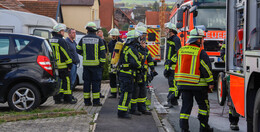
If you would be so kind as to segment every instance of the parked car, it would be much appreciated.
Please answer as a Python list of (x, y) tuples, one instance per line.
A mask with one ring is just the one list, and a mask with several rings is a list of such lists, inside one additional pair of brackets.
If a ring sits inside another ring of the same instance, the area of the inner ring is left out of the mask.
[(4, 33), (0, 33), (0, 103), (8, 102), (9, 107), (14, 110), (20, 111), (29, 110), (33, 109), (44, 103), (49, 97), (53, 95), (60, 90), (57, 85), (57, 77), (58, 73), (56, 68), (55, 61), (53, 55), (52, 50), (49, 43), (45, 38), (27, 35), (15, 34)]

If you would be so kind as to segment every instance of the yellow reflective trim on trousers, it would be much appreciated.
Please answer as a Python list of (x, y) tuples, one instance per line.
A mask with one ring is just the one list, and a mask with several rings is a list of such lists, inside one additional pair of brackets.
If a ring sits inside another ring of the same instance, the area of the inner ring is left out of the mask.
[(131, 103), (135, 104), (136, 102), (137, 104), (137, 99), (131, 99)]
[(125, 106), (128, 96), (128, 92), (125, 92), (124, 94), (123, 103), (122, 101), (122, 106)]
[(208, 115), (208, 111), (206, 110), (199, 109), (198, 112), (200, 114), (204, 116), (207, 116)]
[(210, 69), (202, 59), (201, 61), (200, 61), (202, 65), (207, 71), (209, 75), (212, 75), (212, 73)]
[(66, 51), (63, 47), (60, 47), (61, 50), (66, 57), (68, 59), (64, 62), (66, 62), (66, 64), (68, 64), (72, 63), (72, 60), (69, 56)]
[(71, 94), (70, 83), (70, 79), (67, 75), (66, 79), (67, 83), (67, 90), (64, 90), (64, 94)]
[(124, 68), (128, 68), (129, 66), (129, 64), (123, 64), (123, 65)]
[(168, 70), (169, 69), (169, 65), (165, 65), (165, 69)]
[(172, 50), (170, 46), (169, 48), (168, 53), (167, 57), (168, 55), (167, 59), (170, 60), (171, 58), (171, 50)]
[(181, 113), (180, 114), (180, 119), (187, 119), (188, 120), (190, 115), (189, 114)]
[(90, 97), (90, 93), (83, 93), (84, 97), (84, 99), (89, 99)]
[(64, 91), (62, 87), (62, 79), (60, 83), (60, 88), (59, 93), (63, 93)]
[(111, 93), (117, 93), (117, 88), (111, 88)]
[(128, 107), (120, 105), (118, 105), (118, 110), (125, 111), (127, 111)]
[(105, 50), (105, 46), (104, 45), (100, 47), (100, 50)]
[(100, 92), (96, 92), (98, 93), (92, 93), (93, 99), (99, 99), (100, 97)]
[(146, 97), (144, 98), (138, 98), (137, 101), (138, 103), (142, 103), (146, 102)]
[(208, 100), (204, 100), (206, 104), (208, 112), (208, 116), (210, 112), (209, 100), (208, 102)]

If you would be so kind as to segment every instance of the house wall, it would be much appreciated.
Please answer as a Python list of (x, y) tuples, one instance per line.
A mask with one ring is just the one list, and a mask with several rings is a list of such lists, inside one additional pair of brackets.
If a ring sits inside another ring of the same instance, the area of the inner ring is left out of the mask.
[(99, 28), (99, 7), (98, 0), (95, 0), (94, 5), (92, 6), (68, 6), (62, 5), (62, 12), (64, 23), (67, 27), (76, 29), (78, 31), (86, 33), (86, 31), (85, 27), (87, 23), (91, 21), (96, 22), (96, 23)]

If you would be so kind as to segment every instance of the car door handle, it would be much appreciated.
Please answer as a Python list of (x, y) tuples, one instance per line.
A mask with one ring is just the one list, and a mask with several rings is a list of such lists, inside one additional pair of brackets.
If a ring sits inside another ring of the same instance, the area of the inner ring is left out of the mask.
[(4, 59), (0, 59), (0, 62), (10, 62), (12, 60), (9, 58), (2, 58)]

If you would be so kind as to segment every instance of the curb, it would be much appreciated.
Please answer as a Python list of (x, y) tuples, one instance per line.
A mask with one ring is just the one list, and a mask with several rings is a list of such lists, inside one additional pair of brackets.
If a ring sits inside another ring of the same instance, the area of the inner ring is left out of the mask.
[(90, 128), (89, 126), (91, 132), (95, 132), (96, 126), (97, 125), (96, 120), (98, 119), (99, 113), (95, 113), (95, 114), (94, 118), (92, 122), (95, 124), (91, 125), (90, 124)]
[(62, 115), (69, 115), (69, 116), (77, 114), (87, 114), (87, 112), (85, 111), (70, 111), (68, 112), (58, 112), (42, 113), (31, 114), (23, 115), (5, 115), (0, 117), (0, 120), (7, 121), (5, 122), (10, 122), (22, 120), (31, 120), (35, 118), (47, 118), (58, 117)]

